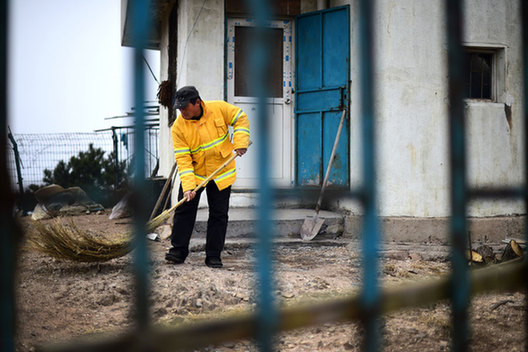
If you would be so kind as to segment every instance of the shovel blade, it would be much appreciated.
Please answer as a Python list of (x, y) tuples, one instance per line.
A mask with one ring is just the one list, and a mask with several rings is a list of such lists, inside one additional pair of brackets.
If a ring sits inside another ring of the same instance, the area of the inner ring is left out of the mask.
[(312, 240), (319, 232), (324, 222), (324, 218), (317, 218), (310, 217), (306, 218), (301, 228), (300, 234), (302, 239), (302, 240), (307, 241)]

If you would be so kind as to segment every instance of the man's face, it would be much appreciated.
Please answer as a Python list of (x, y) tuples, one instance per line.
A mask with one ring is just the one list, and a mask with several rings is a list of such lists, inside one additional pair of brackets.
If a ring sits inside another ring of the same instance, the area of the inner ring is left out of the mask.
[(200, 99), (197, 99), (195, 103), (196, 104), (189, 103), (183, 108), (180, 109), (181, 114), (184, 119), (188, 120), (194, 118), (192, 117), (197, 117), (200, 115), (201, 111)]

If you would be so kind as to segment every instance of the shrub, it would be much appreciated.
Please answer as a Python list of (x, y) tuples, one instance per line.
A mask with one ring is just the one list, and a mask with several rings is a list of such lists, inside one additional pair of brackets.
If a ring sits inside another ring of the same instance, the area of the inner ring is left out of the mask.
[(76, 186), (80, 187), (95, 201), (105, 206), (113, 204), (118, 192), (122, 194), (127, 185), (127, 178), (125, 172), (127, 164), (123, 161), (119, 162), (118, 166), (118, 170), (119, 179), (116, 186), (115, 180), (116, 176), (115, 153), (111, 152), (105, 159), (105, 152), (99, 148), (94, 148), (91, 143), (87, 152), (79, 152), (78, 156), (71, 157), (68, 163), (61, 160), (53, 170), (45, 169), (43, 181), (46, 185), (53, 184), (58, 184), (65, 188)]

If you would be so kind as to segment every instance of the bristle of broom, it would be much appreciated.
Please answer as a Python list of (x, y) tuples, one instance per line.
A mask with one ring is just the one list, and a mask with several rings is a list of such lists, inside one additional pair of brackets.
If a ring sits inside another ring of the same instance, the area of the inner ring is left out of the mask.
[(102, 262), (123, 256), (130, 252), (132, 247), (129, 237), (123, 235), (123, 238), (112, 241), (96, 237), (92, 234), (82, 231), (71, 220), (68, 225), (63, 224), (60, 219), (48, 224), (37, 222), (36, 227), (39, 234), (29, 238), (30, 246), (45, 254), (59, 259), (63, 259), (80, 262)]
[(158, 227), (162, 225), (171, 215), (171, 211), (167, 210), (166, 210), (151, 220), (146, 223), (146, 231), (148, 232), (152, 232)]

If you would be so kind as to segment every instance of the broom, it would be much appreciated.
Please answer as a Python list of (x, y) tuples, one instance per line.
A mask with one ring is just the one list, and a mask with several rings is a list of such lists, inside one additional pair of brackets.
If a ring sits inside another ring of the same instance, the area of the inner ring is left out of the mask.
[(102, 238), (93, 233), (85, 232), (80, 229), (70, 220), (68, 225), (64, 225), (60, 220), (56, 220), (49, 224), (45, 224), (40, 222), (36, 222), (36, 226), (39, 236), (32, 236), (28, 239), (31, 247), (47, 255), (60, 259), (65, 259), (80, 262), (102, 262), (126, 255), (133, 249), (128, 235), (121, 236), (121, 238), (113, 241)]
[[(52, 257), (80, 262), (103, 262), (126, 255), (132, 250), (130, 235), (123, 235), (119, 240), (107, 240), (90, 232), (86, 232), (79, 228), (70, 220), (69, 224), (65, 225), (60, 220), (56, 220), (49, 224), (36, 222), (36, 228), (40, 235), (30, 237), (29, 240), (31, 247), (43, 253)], [(146, 223), (146, 228), (147, 232), (151, 232), (166, 221), (174, 210), (186, 201), (185, 197), (172, 207)], [(197, 191), (203, 187), (216, 175), (238, 156), (234, 154), (216, 170), (193, 190)]]
[[(166, 210), (156, 217), (151, 220), (147, 222), (146, 226), (147, 232), (151, 232), (164, 223), (170, 216), (173, 211), (180, 206), (187, 200), (184, 196), (180, 201), (170, 208)], [(193, 189), (194, 192), (196, 192), (202, 188), (221, 171), (239, 155), (235, 153), (209, 176)], [(253, 143), (250, 140), (248, 147)]]

